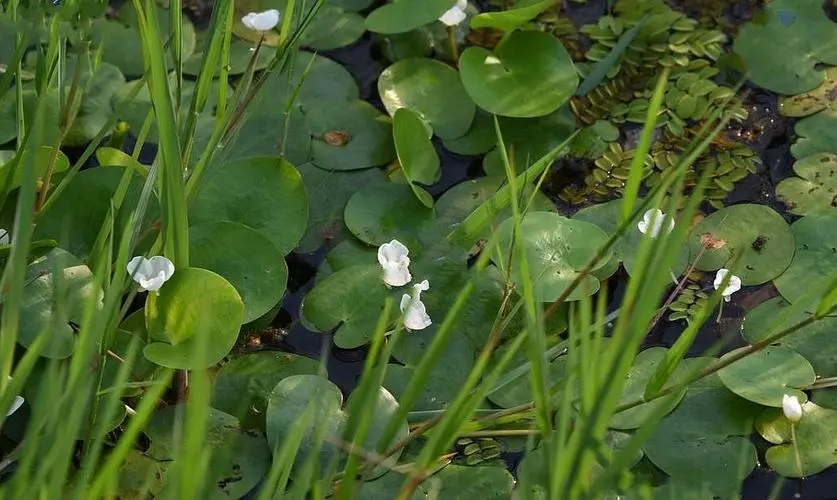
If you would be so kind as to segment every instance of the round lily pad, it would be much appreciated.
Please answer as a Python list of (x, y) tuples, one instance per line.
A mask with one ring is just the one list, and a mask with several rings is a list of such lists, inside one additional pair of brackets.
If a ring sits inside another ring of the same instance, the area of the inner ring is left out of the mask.
[[(111, 209), (111, 200), (115, 194), (125, 171), (125, 167), (90, 168), (79, 172), (70, 182), (59, 198), (42, 214), (34, 232), (33, 240), (51, 239), (59, 242), (62, 248), (81, 259), (87, 260), (103, 224)], [(115, 220), (114, 234), (123, 234), (132, 212), (137, 205), (143, 186), (143, 177), (135, 173), (131, 178), (124, 200)], [(157, 200), (152, 193), (144, 218), (143, 229), (147, 228), (159, 216)]]
[[(206, 443), (210, 451), (204, 477), (206, 483), (200, 497), (212, 500), (218, 500), (243, 497), (259, 483), (268, 471), (271, 459), (271, 454), (264, 437), (255, 433), (246, 432), (240, 428), (238, 418), (213, 408), (191, 408), (192, 411), (208, 411), (208, 423)], [(177, 406), (167, 406), (154, 413), (144, 430), (151, 441), (151, 445), (146, 455), (156, 460), (162, 469), (171, 469), (180, 458), (178, 454), (183, 448), (179, 443), (184, 415), (191, 409)], [(178, 496), (172, 485), (177, 483), (166, 481), (166, 485), (157, 496), (166, 498)], [(177, 464), (187, 468), (188, 464)]]
[(390, 119), (367, 102), (358, 100), (348, 102), (327, 100), (322, 100), (302, 106), (312, 133), (312, 162), (322, 168), (333, 170), (352, 170), (384, 165), (396, 157), (392, 137), (392, 124)]
[[(75, 332), (70, 322), (80, 323), (83, 318), (86, 305), (89, 300), (99, 300), (100, 289), (95, 285), (93, 273), (79, 259), (63, 250), (57, 248), (52, 250), (45, 256), (35, 261), (27, 268), (21, 300), (20, 323), (17, 338), (18, 343), (28, 348), (42, 334), (48, 335), (48, 339), (39, 355), (50, 358), (65, 358), (73, 354), (75, 343)], [(61, 277), (56, 277), (53, 270), (60, 269)], [(60, 294), (56, 296), (56, 290), (60, 279)], [(55, 308), (57, 304), (61, 304), (60, 309)]]
[[(252, 58), (254, 44), (234, 38), (230, 42), (229, 48), (230, 54), (228, 73), (231, 75), (239, 75), (245, 72), (249, 63)], [(198, 33), (199, 39), (194, 53), (188, 59), (184, 61), (183, 70), (184, 74), (197, 77), (201, 69), (206, 45), (209, 41), (209, 34), (204, 34)], [(254, 70), (258, 71), (266, 68), (275, 54), (271, 51), (263, 48), (258, 53), (254, 66)], [(220, 73), (220, 67), (215, 70)]]
[[(726, 387), (743, 398), (767, 406), (781, 407), (784, 394), (796, 396), (802, 401), (807, 400), (807, 396), (800, 389), (808, 386), (814, 382), (816, 376), (813, 368), (807, 360), (792, 349), (782, 346), (770, 346), (751, 354), (721, 369), (718, 374)], [(721, 357), (722, 361), (734, 355), (746, 347), (729, 352)]]
[(348, 201), (344, 214), (346, 225), (353, 234), (362, 241), (370, 245), (377, 246), (396, 238), (410, 248), (418, 246), (417, 233), (434, 220), (434, 211), (417, 200), (409, 186), (403, 184), (385, 183), (366, 187), (356, 192)]
[(227, 279), (237, 290), (244, 304), (244, 324), (261, 317), (274, 307), (283, 297), (287, 283), (288, 271), (282, 254), (271, 241), (255, 230), (238, 223), (226, 221), (218, 221), (199, 224), (189, 229), (189, 247), (190, 265), (210, 270)]
[[(196, 268), (177, 269), (171, 279), (160, 289), (159, 294), (150, 293), (144, 307), (150, 340), (143, 350), (145, 357), (156, 364), (173, 369), (205, 369), (218, 362), (231, 351), (238, 337), (239, 328), (242, 323), (244, 306), (239, 295), (233, 286), (222, 277), (208, 270)], [(205, 345), (204, 358), (198, 358), (197, 354), (202, 344)]]
[(388, 34), (404, 33), (436, 21), (439, 17), (456, 4), (456, 0), (427, 0), (420, 2), (406, 1), (402, 0), (384, 4), (370, 13), (366, 20), (366, 29), (375, 33)]
[[(508, 384), (488, 393), (487, 397), (493, 403), (503, 408), (510, 408), (532, 402), (533, 398), (529, 374), (526, 373)], [(547, 374), (549, 386), (555, 386), (566, 375), (567, 356), (560, 356), (548, 363)], [(518, 351), (515, 358), (510, 364), (504, 375), (509, 374), (514, 370), (529, 361), (525, 352)], [(507, 351), (503, 346), (496, 351), (495, 356), (498, 360)]]
[[(349, 12), (341, 6), (330, 3), (319, 9), (312, 21), (303, 34), (301, 43), (316, 50), (332, 50), (349, 45), (359, 40), (365, 31), (365, 22), (364, 17), (354, 12)], [(296, 8), (297, 12), (304, 13), (303, 9)]]
[[(837, 317), (829, 316), (808, 325), (783, 338), (779, 342), (804, 356), (810, 363), (818, 376), (837, 376)], [(742, 335), (748, 342), (753, 343), (761, 341), (772, 335), (792, 326), (808, 318), (809, 314), (802, 312), (791, 316), (787, 310), (791, 305), (781, 297), (775, 297), (762, 303), (747, 313), (743, 324)]]
[(352, 171), (331, 171), (320, 168), (310, 163), (306, 163), (297, 167), (304, 181), (309, 200), (309, 217), (307, 230), (299, 245), (299, 252), (313, 252), (325, 242), (339, 242), (349, 235), (343, 220), (343, 212), (348, 201), (353, 194), (363, 187), (386, 182), (386, 177), (380, 169), (367, 169)]
[[(429, 479), (426, 488), (432, 491), (438, 491), (438, 498), (454, 500), (471, 500), (475, 498), (488, 499), (504, 499), (511, 498), (515, 483), (514, 479), (510, 472), (501, 466), (478, 466), (474, 467), (455, 465), (449, 465)], [(439, 489), (435, 490), (434, 485), (438, 485)]]
[[(618, 228), (621, 216), (621, 199), (610, 201), (589, 206), (576, 213), (572, 218), (590, 222), (595, 224), (603, 230), (610, 236), (614, 234)], [(639, 230), (636, 224), (628, 228), (620, 239), (616, 241), (613, 247), (613, 254), (615, 258), (622, 262), (628, 274), (632, 274), (637, 255), (644, 235)], [(678, 251), (677, 258), (671, 272), (678, 276), (688, 267), (690, 261), (689, 248), (685, 246), (681, 246)]]
[(472, 29), (487, 28), (491, 28), (508, 32), (521, 27), (544, 11), (554, 5), (553, 0), (521, 0), (514, 3), (508, 10), (484, 12), (476, 16), (472, 19), (470, 24)]
[(305, 374), (316, 375), (320, 369), (320, 362), (303, 356), (277, 351), (263, 351), (236, 357), (228, 363), (223, 365), (213, 380), (212, 406), (239, 418), (243, 428), (264, 430), (265, 426), (265, 415), (268, 397), (277, 383), (286, 377)]
[[(802, 406), (803, 416), (796, 425), (794, 441), (791, 431), (791, 425), (780, 409), (768, 409), (759, 417), (756, 426), (760, 434), (768, 441), (776, 445), (767, 449), (766, 454), (767, 463), (775, 471), (785, 477), (805, 477), (814, 475), (837, 463), (837, 411), (821, 407), (811, 402), (804, 402)], [(797, 451), (799, 460), (797, 464)]]
[[(795, 303), (803, 299), (809, 292), (816, 291), (824, 292), (829, 278), (837, 267), (837, 233), (834, 229), (837, 225), (837, 213), (824, 215), (808, 216), (795, 222), (791, 227), (796, 247), (794, 258), (787, 270), (775, 280), (774, 284), (779, 292), (788, 302)], [(816, 304), (812, 304), (809, 311), (813, 311)]]
[(469, 129), (463, 136), (453, 139), (447, 140), (443, 140), (443, 144), (446, 149), (454, 153), (464, 155), (477, 155), (486, 153), (496, 146), (496, 135), (491, 115), (480, 108), (476, 108), (474, 119)]
[[(520, 224), (520, 232), (534, 291), (535, 300), (542, 302), (551, 302), (557, 299), (579, 275), (579, 271), (607, 240), (607, 235), (597, 226), (588, 222), (570, 219), (552, 212), (529, 212)], [(505, 268), (508, 262), (508, 250), (512, 245), (513, 219), (507, 219), (498, 228), (498, 245), (493, 249), (493, 259), (496, 265)], [(599, 290), (599, 279), (587, 275), (569, 296), (567, 300), (578, 300), (585, 296), (591, 295)], [(512, 267), (512, 279), (519, 287), (521, 278), (518, 265)], [(610, 260), (608, 254), (603, 261)]]
[(434, 133), (443, 139), (454, 139), (462, 136), (468, 131), (474, 119), (476, 107), (466, 92), (455, 69), (439, 61), (426, 58), (411, 58), (398, 61), (383, 71), (378, 80), (378, 91), (389, 114), (394, 116), (397, 109), (406, 107), (418, 114), (422, 119), (430, 125)]
[(494, 114), (515, 117), (532, 117), (546, 115), (556, 110), (569, 99), (578, 85), (578, 76), (570, 57), (562, 44), (552, 35), (539, 31), (514, 31), (493, 53), (481, 47), (470, 47), (463, 52), (460, 61), (460, 73), (465, 89), (477, 105)]
[(393, 126), (393, 132), (395, 145), (401, 170), (408, 183), (419, 201), (428, 208), (433, 207), (433, 197), (418, 184), (430, 185), (437, 182), (441, 174), (439, 157), (432, 143), (422, 120), (417, 114), (407, 108), (400, 108), (394, 113)]
[(656, 466), (675, 480), (684, 479), (693, 482), (707, 482), (715, 494), (727, 495), (731, 491), (737, 492), (743, 480), (757, 464), (757, 454), (754, 446), (747, 437), (750, 433), (759, 407), (734, 395), (724, 388), (703, 391), (687, 397), (672, 413), (665, 417), (643, 447), (646, 457)]
[(382, 279), (382, 270), (377, 263), (351, 266), (340, 270), (320, 281), (314, 287), (303, 299), (300, 315), (313, 331), (328, 332), (337, 327), (334, 337), (334, 342), (338, 347), (347, 349), (359, 347), (369, 342), (373, 334), (385, 300), (389, 293)]
[(294, 167), (282, 159), (265, 157), (251, 157), (220, 165), (206, 174), (189, 208), (189, 222), (195, 225), (206, 222), (227, 221), (238, 222), (257, 231), (269, 239), (283, 255), (289, 253), (303, 236), (307, 225), (308, 210), (307, 197), (301, 175)]
[(696, 256), (702, 248), (702, 239), (707, 238), (717, 239), (716, 248), (707, 249), (696, 263), (696, 269), (703, 271), (714, 271), (723, 267), (728, 267), (737, 252), (742, 252), (741, 260), (733, 271), (742, 281), (745, 286), (762, 284), (775, 278), (786, 270), (794, 255), (794, 237), (788, 225), (780, 215), (767, 206), (752, 204), (740, 204), (723, 208), (707, 217), (693, 230), (690, 239), (691, 254)]
[[(628, 403), (642, 398), (647, 384), (658, 368), (665, 359), (668, 349), (661, 347), (652, 347), (639, 353), (627, 375), (620, 400), (620, 404)], [(659, 411), (671, 412), (680, 402), (680, 398), (664, 397), (640, 405), (614, 415), (609, 425), (611, 428), (625, 430), (638, 428), (653, 414)], [(666, 410), (661, 410), (664, 406)]]
[(807, 215), (825, 212), (837, 212), (837, 155), (830, 153), (821, 153), (798, 160), (793, 167), (798, 177), (787, 178), (778, 184), (776, 188), (776, 194), (779, 199), (788, 206), (791, 213), (798, 215)]

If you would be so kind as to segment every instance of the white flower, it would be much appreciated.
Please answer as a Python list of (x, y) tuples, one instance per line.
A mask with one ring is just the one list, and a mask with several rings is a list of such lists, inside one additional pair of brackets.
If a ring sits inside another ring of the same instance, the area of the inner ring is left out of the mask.
[(251, 12), (241, 18), (241, 22), (249, 29), (260, 31), (268, 31), (274, 29), (278, 23), (280, 15), (277, 9), (270, 9), (262, 12)]
[[(742, 284), (740, 277), (733, 275), (732, 274), (726, 287), (722, 292), (725, 302), (730, 302), (730, 296), (741, 288)], [(726, 268), (718, 269), (713, 285), (716, 290), (719, 288), (729, 272)]]
[(0, 245), (6, 245), (10, 244), (10, 236), (9, 232), (5, 229), (0, 228)]
[(404, 325), (409, 330), (421, 330), (431, 325), (431, 319), (427, 313), (425, 307), (420, 298), (421, 292), (429, 290), (429, 283), (427, 279), (419, 283), (413, 285), (415, 298), (408, 294), (404, 294), (401, 299), (400, 308), (404, 316)]
[(650, 236), (653, 238), (657, 238), (661, 231), (666, 220), (668, 221), (668, 228), (666, 234), (670, 233), (674, 229), (675, 223), (673, 219), (667, 216), (660, 210), (655, 208), (647, 211), (645, 213), (642, 220), (638, 222), (637, 227), (641, 233), (646, 234), (650, 232)]
[[(17, 411), (22, 405), (25, 401), (23, 397), (16, 395), (14, 401), (11, 406), (7, 412), (7, 417), (11, 415)], [(8, 377), (9, 380), (11, 380), (11, 377)]]
[(796, 396), (790, 396), (784, 393), (782, 401), (782, 408), (785, 417), (792, 422), (798, 422), (803, 416), (802, 408), (798, 399)]
[(454, 6), (443, 14), (438, 20), (450, 27), (458, 25), (465, 20), (467, 16), (465, 11), (468, 5), (467, 0), (458, 0), (455, 6)]
[(410, 282), (412, 278), (408, 268), (410, 261), (408, 256), (409, 252), (408, 248), (395, 239), (387, 243), (382, 244), (378, 249), (378, 260), (384, 272), (383, 279), (387, 286), (403, 286)]
[(155, 256), (148, 259), (142, 256), (135, 256), (126, 266), (127, 271), (140, 286), (143, 291), (152, 291), (157, 292), (165, 282), (171, 278), (175, 271), (173, 263), (165, 257), (161, 256)]

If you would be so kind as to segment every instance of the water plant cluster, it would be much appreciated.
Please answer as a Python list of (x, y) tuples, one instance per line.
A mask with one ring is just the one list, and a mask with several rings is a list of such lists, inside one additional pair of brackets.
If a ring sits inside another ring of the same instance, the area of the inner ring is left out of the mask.
[[(837, 142), (834, 111), (837, 26), (815, 0), (771, 0), (732, 30), (719, 10), (699, 19), (663, 0), (470, 2), (465, 0), (242, 0), (215, 3), (202, 20), (203, 4), (173, 0), (10, 2), (0, 7), (0, 315), (0, 498), (561, 498), (738, 498), (760, 474), (776, 481), (776, 496), (832, 474), (837, 463)], [(776, 95), (776, 120), (794, 118), (789, 171), (777, 178), (762, 158), (763, 144), (732, 132), (749, 126), (753, 92)], [(348, 55), (359, 48), (378, 54), (355, 67)], [(577, 9), (597, 9), (595, 23), (575, 20)], [(762, 179), (768, 193), (746, 194), (746, 183)], [(345, 375), (351, 357), (357, 378)]]

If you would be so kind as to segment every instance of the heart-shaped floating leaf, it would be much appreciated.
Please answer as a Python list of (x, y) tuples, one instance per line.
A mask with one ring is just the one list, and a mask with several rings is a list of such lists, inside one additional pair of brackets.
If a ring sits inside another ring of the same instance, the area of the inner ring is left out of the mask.
[[(796, 303), (812, 292), (825, 292), (830, 283), (829, 279), (837, 268), (837, 234), (834, 230), (837, 225), (837, 213), (832, 214), (808, 216), (796, 221), (791, 227), (796, 246), (794, 258), (787, 270), (775, 280), (774, 284), (781, 295), (790, 303)], [(814, 302), (808, 310), (813, 313), (816, 305)], [(816, 299), (820, 296), (816, 295), (812, 299)]]
[[(362, 498), (365, 500), (391, 500), (398, 497), (404, 483), (404, 476), (397, 473), (388, 473), (376, 480), (362, 483), (358, 498)], [(415, 491), (410, 495), (409, 500), (427, 500), (428, 496), (427, 492), (422, 484), (419, 484)]]
[[(510, 383), (488, 393), (487, 397), (493, 403), (503, 408), (510, 408), (532, 402), (533, 398), (529, 373), (527, 372)], [(559, 383), (566, 375), (568, 356), (560, 356), (548, 363), (547, 368), (548, 387), (552, 387)], [(529, 361), (525, 352), (519, 350), (504, 375), (508, 375), (518, 367), (523, 365)], [(505, 355), (506, 350), (505, 346), (501, 346), (495, 353), (496, 360)]]
[[(837, 317), (829, 316), (808, 325), (783, 338), (779, 342), (804, 356), (810, 363), (818, 376), (837, 376)], [(769, 335), (777, 333), (809, 318), (810, 314), (803, 312), (790, 316), (788, 309), (791, 305), (781, 297), (775, 297), (762, 303), (747, 313), (743, 324), (742, 335), (750, 344), (765, 340)]]
[(803, 416), (796, 426), (794, 433), (791, 429), (791, 424), (779, 409), (767, 409), (756, 422), (757, 431), (768, 441), (777, 445), (767, 449), (766, 454), (767, 462), (772, 469), (783, 476), (796, 478), (814, 475), (837, 463), (837, 411), (823, 408), (811, 402), (804, 402), (802, 406)]
[[(621, 198), (603, 203), (592, 205), (581, 210), (575, 214), (573, 218), (590, 222), (595, 224), (605, 231), (609, 236), (615, 234), (618, 228), (621, 212)], [(614, 257), (623, 263), (627, 273), (631, 275), (643, 236), (635, 224), (628, 228), (621, 238), (613, 246)], [(679, 276), (687, 267), (689, 263), (689, 247), (681, 246), (678, 253), (675, 265), (671, 272)], [(641, 204), (641, 199), (636, 202)]]
[(555, 4), (555, 0), (521, 0), (513, 4), (508, 10), (492, 12), (484, 12), (474, 17), (471, 21), (471, 28), (475, 29), (486, 28), (492, 28), (503, 31), (508, 32), (521, 27), (547, 9)]
[(417, 200), (409, 186), (402, 184), (386, 183), (366, 187), (356, 192), (347, 203), (344, 216), (347, 227), (360, 240), (370, 245), (377, 246), (396, 238), (410, 248), (419, 247), (417, 234), (434, 220), (434, 211)]
[[(165, 407), (154, 413), (144, 430), (151, 441), (151, 446), (146, 455), (158, 461), (161, 468), (168, 469), (174, 466), (177, 461), (182, 459), (177, 453), (184, 448), (177, 441), (182, 434), (176, 430), (182, 428), (186, 414), (190, 411), (208, 411), (208, 425), (206, 443), (210, 450), (204, 478), (206, 482), (200, 498), (217, 499), (242, 498), (259, 483), (267, 472), (271, 461), (271, 454), (264, 437), (254, 433), (248, 433), (240, 428), (238, 418), (213, 408), (198, 408), (179, 405)], [(178, 496), (169, 482), (157, 496), (164, 497)], [(187, 468), (187, 464), (177, 464)]]
[(774, 0), (766, 5), (762, 15), (744, 25), (734, 42), (734, 50), (744, 61), (750, 80), (762, 87), (782, 94), (795, 94), (809, 91), (815, 88), (822, 82), (824, 74), (817, 66), (821, 63), (837, 65), (837, 48), (831, 43), (837, 36), (837, 27), (828, 18), (819, 0)]
[[(463, 337), (454, 334), (441, 354), (438, 362), (432, 369), (426, 384), (422, 387), (412, 410), (416, 411), (427, 410), (435, 410), (447, 407), (456, 397), (462, 383), (467, 377), (473, 365), (474, 353), (470, 343)], [(436, 325), (432, 325), (424, 330), (404, 333), (396, 346), (393, 355), (404, 365), (389, 364), (383, 385), (397, 397), (404, 396), (410, 383), (414, 378), (415, 370), (426, 353), (437, 329)]]
[(404, 33), (420, 27), (435, 21), (444, 13), (455, 5), (457, 0), (427, 0), (420, 2), (405, 0), (398, 0), (383, 5), (370, 13), (366, 20), (366, 29), (375, 33), (388, 34)]
[(299, 245), (299, 252), (315, 252), (323, 243), (343, 241), (348, 234), (343, 221), (343, 212), (348, 201), (354, 193), (364, 187), (386, 182), (386, 177), (380, 169), (367, 169), (352, 171), (331, 171), (320, 168), (310, 163), (306, 163), (297, 167), (303, 178), (309, 199), (309, 217), (307, 230)]
[[(343, 398), (340, 389), (325, 378), (317, 375), (294, 375), (284, 379), (277, 384), (270, 395), (266, 416), (267, 424), (267, 439), (273, 449), (277, 451), (288, 438), (301, 439), (294, 464), (301, 467), (310, 453), (316, 451), (320, 456), (320, 465), (324, 469), (337, 451), (331, 444), (324, 442), (318, 447), (317, 438), (318, 434), (322, 439), (340, 438), (349, 416), (341, 409)], [(383, 432), (397, 411), (399, 402), (386, 390), (380, 387), (375, 406), (364, 410), (371, 413), (372, 424), (363, 442), (364, 449), (376, 450)], [(403, 421), (391, 443), (383, 443), (383, 449), (407, 435), (407, 423)], [(385, 464), (391, 467), (400, 455), (400, 451), (389, 457)], [(295, 429), (295, 425), (304, 417), (309, 417), (304, 420), (305, 426), (301, 429)], [(346, 407), (351, 408), (353, 402), (351, 396)]]
[(683, 479), (696, 483), (708, 482), (713, 493), (725, 496), (739, 490), (741, 482), (753, 469), (757, 463), (756, 449), (746, 436), (750, 434), (759, 407), (734, 395), (724, 388), (708, 390), (689, 396), (670, 414), (666, 416), (643, 447), (646, 456), (652, 463), (674, 479)]
[[(115, 194), (125, 171), (123, 167), (90, 168), (80, 172), (70, 181), (60, 198), (45, 211), (41, 216), (34, 233), (34, 239), (52, 239), (60, 242), (62, 248), (84, 260), (88, 258), (104, 221), (111, 209), (111, 199)], [(137, 173), (131, 177), (122, 206), (116, 216), (114, 234), (121, 235), (129, 221), (132, 212), (137, 205), (143, 186), (143, 178)], [(143, 229), (148, 228), (159, 213), (156, 199), (152, 193), (144, 218)]]
[[(476, 108), (476, 112), (471, 126), (464, 135), (455, 139), (447, 140), (443, 140), (443, 144), (446, 149), (454, 153), (464, 155), (478, 155), (486, 153), (496, 146), (496, 134), (494, 129), (493, 120), (490, 114), (480, 108)], [(503, 139), (506, 140), (505, 134)]]
[[(331, 50), (346, 46), (358, 40), (365, 30), (364, 17), (356, 13), (360, 2), (349, 3), (330, 0), (319, 7), (316, 13), (312, 12), (316, 4), (311, 3), (296, 4), (290, 24), (292, 32), (300, 30), (303, 20), (310, 17), (310, 22), (301, 34), (300, 43), (315, 50)], [(235, 34), (245, 40), (255, 43), (262, 38), (262, 44), (273, 47), (280, 45), (279, 30), (286, 16), (288, 3), (283, 0), (238, 0), (235, 7), (236, 19), (233, 29)], [(249, 12), (263, 11), (271, 8), (279, 11), (280, 23), (275, 29), (264, 32), (250, 29), (238, 20)]]
[(316, 375), (320, 369), (320, 363), (313, 359), (288, 353), (273, 351), (264, 351), (236, 357), (230, 362), (223, 365), (213, 380), (212, 406), (238, 418), (243, 428), (265, 430), (265, 416), (268, 398), (276, 384), (286, 377), (305, 374)]
[[(781, 407), (784, 394), (796, 396), (802, 401), (807, 400), (807, 396), (800, 389), (808, 386), (814, 382), (816, 376), (813, 368), (807, 360), (792, 349), (782, 346), (770, 346), (745, 357), (721, 369), (718, 374), (727, 388), (745, 399), (767, 406)], [(728, 353), (720, 358), (722, 362), (748, 347), (743, 347)]]
[(433, 208), (433, 199), (431, 195), (416, 183), (431, 185), (438, 181), (440, 174), (440, 160), (422, 120), (417, 114), (407, 108), (400, 108), (394, 113), (393, 122), (393, 133), (396, 151), (402, 171), (410, 186), (419, 201), (428, 208)]
[(348, 102), (328, 100), (322, 100), (317, 102), (304, 105), (303, 109), (309, 124), (312, 137), (311, 161), (319, 167), (331, 170), (352, 170), (384, 165), (396, 157), (392, 137), (392, 123), (389, 117), (381, 113), (369, 103), (361, 100), (356, 100)]
[(384, 284), (380, 267), (377, 263), (355, 265), (341, 270), (318, 282), (303, 300), (300, 314), (302, 318), (314, 331), (325, 332), (338, 328), (334, 336), (334, 342), (338, 347), (347, 349), (359, 347), (369, 342), (373, 333), (386, 298), (390, 293)]
[(800, 159), (794, 164), (793, 168), (798, 177), (793, 177), (785, 179), (776, 186), (776, 194), (779, 199), (788, 206), (791, 213), (798, 215), (807, 215), (825, 212), (837, 212), (837, 154), (829, 153), (820, 153)]
[(237, 290), (244, 304), (244, 324), (252, 321), (265, 314), (281, 300), (284, 294), (288, 275), (288, 270), (282, 254), (271, 241), (255, 230), (238, 223), (226, 221), (201, 223), (189, 229), (189, 247), (190, 265), (213, 271), (228, 280)]
[(691, 254), (696, 256), (709, 241), (712, 245), (704, 251), (696, 264), (697, 269), (703, 271), (712, 271), (731, 265), (731, 261), (738, 252), (742, 253), (738, 267), (732, 271), (741, 278), (743, 285), (755, 285), (764, 283), (777, 277), (787, 269), (794, 255), (794, 237), (788, 225), (780, 215), (767, 206), (752, 204), (740, 204), (723, 208), (707, 217), (693, 230), (690, 239)]
[(270, 240), (283, 255), (289, 253), (301, 238), (307, 227), (308, 207), (304, 184), (298, 171), (286, 161), (278, 158), (254, 157), (238, 160), (220, 165), (206, 174), (189, 209), (189, 219), (192, 224), (220, 221), (233, 221), (247, 226), (259, 232)]
[[(479, 466), (473, 467), (457, 465), (449, 465), (427, 480), (426, 489), (439, 492), (439, 498), (454, 500), (471, 500), (475, 498), (492, 499), (511, 498), (515, 483), (514, 478), (508, 470), (501, 466)], [(433, 487), (438, 484), (438, 491)]]
[[(240, 297), (234, 287), (222, 277), (208, 270), (196, 268), (177, 269), (171, 279), (160, 289), (159, 294), (149, 294), (145, 305), (146, 321), (150, 339), (157, 340), (149, 342), (143, 350), (145, 357), (156, 364), (173, 369), (205, 369), (218, 362), (231, 351), (237, 339), (243, 316), (244, 307)], [(199, 356), (201, 347), (205, 349), (203, 356)]]
[[(551, 302), (558, 298), (579, 275), (579, 271), (607, 240), (607, 236), (598, 226), (584, 221), (569, 219), (555, 213), (547, 212), (529, 212), (520, 223), (520, 233), (534, 291), (535, 300), (542, 302)], [(514, 224), (511, 218), (503, 222), (497, 230), (498, 236), (498, 244), (493, 250), (493, 262), (502, 269), (506, 267), (509, 260), (508, 252), (511, 247)], [(587, 275), (566, 300), (579, 300), (598, 291), (600, 283), (598, 279)], [(511, 273), (512, 280), (520, 287), (521, 278), (519, 266), (513, 266)], [(609, 252), (601, 262), (606, 263), (611, 257)]]
[[(51, 146), (43, 146), (37, 149), (35, 163), (36, 178), (40, 179), (45, 175), (48, 168), (52, 161), (52, 156), (55, 155), (55, 160), (52, 164), (52, 174), (63, 172), (69, 169), (70, 165), (69, 161), (65, 154), (59, 150), (56, 154)], [(15, 166), (24, 164), (19, 163), (21, 161), (14, 151), (0, 151), (0, 183), (5, 183), (13, 168), (15, 169), (14, 178), (9, 186), (10, 190), (20, 186), (23, 169)]]
[[(661, 347), (653, 347), (640, 352), (637, 356), (627, 376), (620, 400), (620, 404), (628, 403), (642, 398), (647, 384), (658, 368), (661, 363), (665, 360), (668, 349)], [(653, 414), (659, 411), (670, 412), (679, 404), (681, 398), (663, 397), (621, 412), (614, 415), (609, 425), (612, 428), (625, 430), (638, 428)]]
[[(239, 75), (245, 72), (250, 61), (253, 55), (253, 43), (233, 38), (230, 42), (229, 49), (229, 62), (228, 73), (231, 75)], [(197, 33), (198, 39), (195, 51), (190, 58), (184, 61), (183, 70), (184, 74), (197, 77), (201, 69), (206, 48), (206, 44), (210, 38), (208, 33)], [(254, 70), (258, 71), (266, 68), (272, 59), (274, 55), (273, 51), (263, 49), (259, 51), (254, 66)], [(220, 66), (216, 70), (216, 77), (220, 70)]]
[(570, 98), (578, 85), (578, 74), (564, 46), (554, 36), (538, 31), (515, 31), (493, 53), (481, 47), (470, 47), (463, 52), (460, 61), (460, 74), (466, 90), (477, 105), (494, 114), (515, 117), (532, 117), (546, 115), (556, 110)]
[(835, 122), (837, 122), (837, 99), (835, 99), (837, 90), (837, 68), (831, 67), (826, 69), (825, 78), (821, 85), (812, 91), (780, 99), (779, 103), (781, 115), (800, 118), (793, 127), (798, 139), (791, 145), (791, 152), (796, 159), (803, 159), (818, 154), (834, 152), (833, 146), (837, 138), (835, 131)]
[(429, 124), (435, 134), (443, 139), (455, 139), (465, 134), (473, 121), (476, 107), (466, 92), (455, 69), (441, 62), (426, 58), (413, 58), (400, 60), (383, 71), (378, 80), (378, 91), (388, 112), (393, 118), (397, 109), (408, 108), (416, 113)]

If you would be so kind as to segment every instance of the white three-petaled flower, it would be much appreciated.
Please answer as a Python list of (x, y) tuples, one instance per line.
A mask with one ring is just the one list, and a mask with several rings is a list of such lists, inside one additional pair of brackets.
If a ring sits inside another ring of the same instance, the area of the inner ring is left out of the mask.
[(408, 248), (395, 239), (387, 243), (382, 244), (378, 249), (378, 260), (383, 270), (383, 280), (387, 286), (403, 286), (410, 282), (412, 278), (408, 268), (410, 263)]
[(782, 406), (783, 412), (785, 417), (792, 422), (798, 422), (802, 418), (803, 414), (802, 408), (798, 399), (796, 396), (790, 396), (788, 394), (783, 395)]
[[(727, 286), (723, 289), (722, 294), (723, 297), (726, 302), (730, 302), (730, 296), (741, 288), (742, 284), (740, 276), (731, 275)], [(726, 277), (730, 272), (727, 268), (718, 269), (713, 285), (716, 290), (719, 289)]]
[(9, 232), (5, 229), (0, 228), (0, 245), (6, 245), (10, 244), (10, 236)]
[(152, 291), (157, 292), (167, 280), (171, 278), (175, 271), (173, 263), (165, 257), (161, 256), (155, 256), (148, 259), (142, 256), (135, 256), (126, 266), (127, 271), (140, 286), (143, 291)]
[(404, 294), (401, 299), (400, 308), (404, 316), (404, 325), (409, 330), (421, 330), (431, 325), (432, 321), (426, 311), (425, 305), (420, 301), (421, 292), (429, 290), (429, 283), (427, 279), (419, 283), (413, 285), (414, 291), (414, 298), (408, 294)]
[(644, 234), (650, 234), (651, 238), (657, 238), (666, 222), (668, 226), (666, 235), (674, 229), (675, 223), (673, 219), (667, 216), (660, 210), (655, 208), (647, 211), (645, 213), (642, 220), (638, 222), (637, 226), (640, 232)]
[(260, 31), (268, 31), (274, 29), (278, 23), (280, 15), (277, 9), (270, 9), (262, 12), (251, 12), (242, 17), (241, 22), (249, 29)]
[(465, 20), (467, 16), (465, 11), (468, 5), (468, 0), (457, 0), (457, 4), (443, 14), (439, 19), (442, 23), (448, 26), (454, 26), (458, 25)]
[[(7, 412), (7, 417), (11, 415), (17, 411), (22, 405), (25, 401), (23, 397), (16, 395), (14, 400), (11, 406)], [(11, 381), (11, 376), (7, 378)]]

